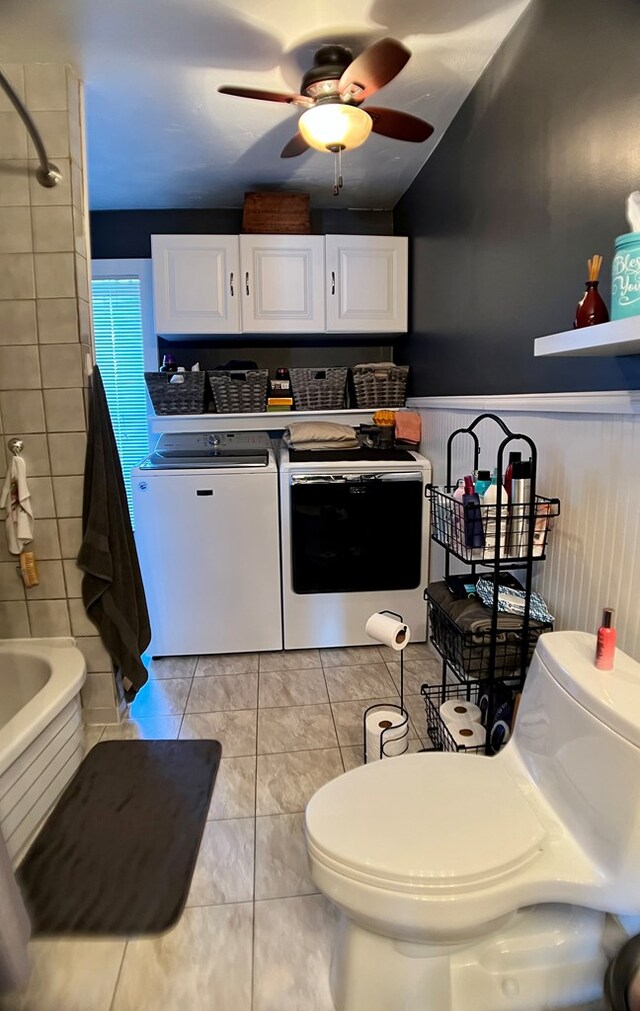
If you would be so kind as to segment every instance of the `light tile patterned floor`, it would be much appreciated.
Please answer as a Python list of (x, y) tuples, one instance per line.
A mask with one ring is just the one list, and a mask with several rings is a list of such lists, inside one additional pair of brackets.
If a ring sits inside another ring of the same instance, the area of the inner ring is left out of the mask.
[[(150, 679), (130, 708), (129, 720), (118, 726), (87, 728), (87, 747), (108, 739), (157, 738), (216, 738), (222, 742), (223, 755), (185, 913), (175, 928), (159, 938), (36, 941), (31, 944), (34, 971), (28, 992), (0, 1001), (2, 1011), (230, 1011), (333, 1011), (328, 985), (330, 947), (336, 914), (308, 877), (303, 833), (303, 812), (308, 799), (322, 784), (362, 762), (362, 713), (367, 706), (380, 701), (398, 701), (399, 666), (395, 652), (374, 646), (331, 650), (170, 658), (149, 662)], [(410, 751), (419, 750), (425, 729), (420, 683), (439, 681), (440, 664), (425, 644), (409, 645), (405, 665), (406, 704), (412, 720)]]

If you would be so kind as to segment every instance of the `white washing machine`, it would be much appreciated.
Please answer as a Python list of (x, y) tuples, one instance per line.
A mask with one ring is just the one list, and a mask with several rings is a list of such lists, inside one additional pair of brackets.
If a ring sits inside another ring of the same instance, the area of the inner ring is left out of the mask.
[(425, 496), (425, 486), (431, 482), (431, 463), (418, 453), (410, 450), (298, 451), (283, 447), (280, 457), (280, 488), (284, 643), (285, 649), (360, 645), (372, 643), (364, 629), (370, 613), (385, 609), (400, 613), (411, 628), (413, 642), (426, 640), (426, 612), (423, 593), (428, 581), (429, 527), (429, 501)]
[(270, 439), (266, 433), (228, 433), (162, 434), (153, 453), (132, 472), (132, 489), (137, 545), (152, 628), (151, 654), (157, 656), (273, 650), (282, 649), (278, 499), (278, 473)]

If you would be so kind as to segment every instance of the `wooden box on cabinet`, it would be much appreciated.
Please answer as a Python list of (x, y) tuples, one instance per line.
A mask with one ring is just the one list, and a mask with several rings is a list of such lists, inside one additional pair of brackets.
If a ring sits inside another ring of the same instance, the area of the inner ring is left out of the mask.
[(248, 234), (310, 234), (310, 197), (307, 193), (249, 192), (244, 195), (242, 231)]

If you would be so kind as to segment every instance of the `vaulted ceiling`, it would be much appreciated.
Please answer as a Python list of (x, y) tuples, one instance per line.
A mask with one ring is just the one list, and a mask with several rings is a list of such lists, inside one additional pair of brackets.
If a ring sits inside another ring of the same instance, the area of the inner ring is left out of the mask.
[[(282, 187), (311, 193), (315, 207), (393, 208), (434, 149), (454, 115), (530, 0), (352, 0), (348, 6), (325, 0), (235, 0), (232, 7), (217, 0), (15, 0), (0, 0), (0, 62), (71, 62), (85, 80), (90, 201), (93, 209), (240, 207), (245, 190)], [(375, 105), (400, 109), (428, 120), (436, 127), (432, 138), (421, 144), (403, 143), (372, 135), (363, 147), (344, 155), (345, 188), (339, 197), (332, 196), (333, 157), (317, 152), (282, 161), (280, 151), (295, 131), (299, 110), (285, 104), (269, 104), (220, 95), (216, 87), (223, 84), (298, 91), (302, 73), (312, 65), (314, 52), (322, 43), (346, 43), (355, 54), (384, 35), (398, 38), (412, 50), (412, 58), (399, 76), (376, 95)]]

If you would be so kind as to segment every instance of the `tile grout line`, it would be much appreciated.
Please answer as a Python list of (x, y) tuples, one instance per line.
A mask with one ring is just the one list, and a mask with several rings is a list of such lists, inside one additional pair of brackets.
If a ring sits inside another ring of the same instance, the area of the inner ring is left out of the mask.
[(129, 938), (127, 938), (124, 945), (123, 951), (114, 986), (112, 997), (109, 1006), (109, 1011), (113, 1011), (115, 1004), (116, 996), (122, 973), (123, 966), (129, 943)]
[(253, 813), (254, 835), (253, 881), (252, 902), (251, 978), (251, 991), (250, 1006), (253, 1011), (255, 1000), (255, 961), (256, 939), (256, 901), (255, 897), (256, 891), (257, 867), (257, 806), (258, 784), (258, 723), (260, 688), (260, 655), (258, 658), (256, 704), (256, 731), (254, 765), (255, 772), (254, 781), (254, 805)]
[(337, 744), (340, 751), (340, 758), (343, 768), (343, 772), (347, 771), (338, 733), (332, 702), (329, 693), (329, 689), (326, 676), (324, 662), (320, 651), (320, 659), (322, 666), (323, 676), (329, 702), (332, 721)]

